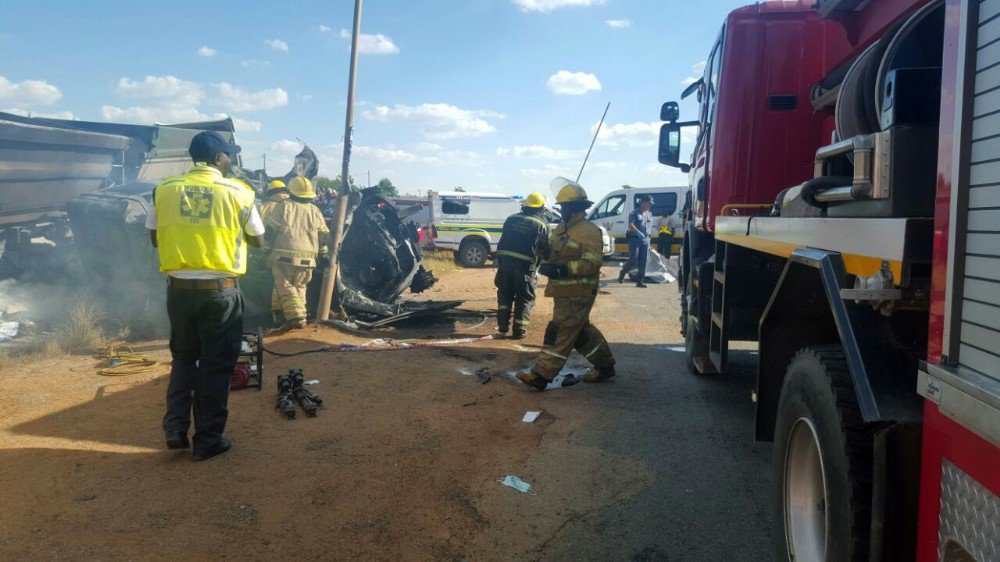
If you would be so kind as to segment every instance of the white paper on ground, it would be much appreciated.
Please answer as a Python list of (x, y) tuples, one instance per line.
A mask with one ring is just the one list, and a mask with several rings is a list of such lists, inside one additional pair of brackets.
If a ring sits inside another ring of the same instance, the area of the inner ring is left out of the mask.
[(540, 411), (527, 411), (522, 418), (522, 422), (528, 423), (532, 423), (537, 420), (541, 413)]

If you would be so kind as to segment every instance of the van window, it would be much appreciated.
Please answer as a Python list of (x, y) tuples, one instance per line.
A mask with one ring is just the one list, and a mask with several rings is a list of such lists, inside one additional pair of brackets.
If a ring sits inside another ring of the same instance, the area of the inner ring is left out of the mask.
[(638, 194), (634, 195), (633, 207), (638, 210), (640, 207), (640, 198), (645, 195), (653, 197), (653, 205), (650, 211), (653, 216), (660, 217), (665, 217), (674, 214), (677, 208), (678, 200), (677, 194), (673, 192), (666, 192), (664, 193), (652, 193)]
[(463, 215), (469, 214), (469, 205), (465, 203), (450, 199), (442, 199), (442, 214)]
[(609, 197), (598, 205), (588, 220), (596, 220), (621, 215), (625, 200), (625, 195), (617, 195)]

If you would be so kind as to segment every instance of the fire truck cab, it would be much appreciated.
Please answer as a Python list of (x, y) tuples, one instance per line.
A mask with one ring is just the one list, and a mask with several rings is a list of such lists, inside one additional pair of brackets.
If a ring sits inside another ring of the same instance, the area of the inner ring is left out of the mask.
[[(796, 2), (764, 2), (730, 13), (709, 56), (704, 76), (681, 95), (698, 95), (699, 114), (684, 122), (674, 101), (663, 107), (659, 162), (688, 172), (693, 197), (680, 260), (681, 322), (691, 372), (704, 376), (726, 373), (730, 341), (758, 341), (755, 438), (774, 442), (775, 511), (780, 515), (779, 559), (798, 560), (1000, 560), (1000, 218), (1000, 0), (803, 0)], [(686, 127), (698, 128), (691, 160), (681, 153), (680, 140)]]

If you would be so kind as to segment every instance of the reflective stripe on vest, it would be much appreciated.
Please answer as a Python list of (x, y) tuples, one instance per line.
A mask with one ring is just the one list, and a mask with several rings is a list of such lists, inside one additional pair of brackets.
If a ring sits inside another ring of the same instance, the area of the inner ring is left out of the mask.
[(529, 256), (516, 252), (508, 250), (498, 250), (495, 254), (513, 258), (529, 262), (530, 263), (534, 263), (536, 259)]
[(209, 270), (241, 275), (246, 272), (247, 252), (243, 239), (243, 226), (248, 219), (254, 202), (254, 193), (239, 184), (223, 178), (216, 169), (197, 165), (191, 172), (182, 176), (167, 179), (157, 187), (154, 197), (154, 209), (157, 219), (157, 240), (161, 272), (168, 272), (188, 269)]

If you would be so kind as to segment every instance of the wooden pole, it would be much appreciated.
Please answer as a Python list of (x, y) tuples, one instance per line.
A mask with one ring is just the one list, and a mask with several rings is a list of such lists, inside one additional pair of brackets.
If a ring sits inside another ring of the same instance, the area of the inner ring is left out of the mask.
[(362, 4), (362, 0), (355, 0), (355, 4), (349, 77), (341, 182), (341, 192), (338, 203), (337, 221), (332, 236), (332, 242), (329, 255), (330, 259), (330, 264), (324, 273), (317, 316), (318, 321), (325, 321), (329, 318), (338, 270), (340, 250), (347, 214), (348, 201), (351, 191), (349, 169), (352, 143), (354, 104)]

